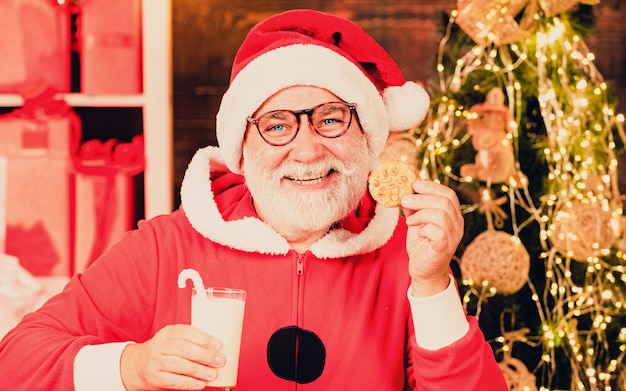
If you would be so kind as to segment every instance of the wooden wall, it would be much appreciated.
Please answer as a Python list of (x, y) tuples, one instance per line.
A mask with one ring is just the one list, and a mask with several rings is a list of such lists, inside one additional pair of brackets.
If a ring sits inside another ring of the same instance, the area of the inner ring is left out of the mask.
[[(215, 116), (221, 97), (227, 86), (233, 57), (249, 29), (259, 21), (273, 14), (292, 8), (310, 8), (340, 14), (354, 21), (367, 31), (391, 54), (403, 71), (407, 79), (426, 81), (433, 73), (434, 58), (439, 40), (439, 30), (444, 20), (442, 16), (455, 8), (456, 0), (345, 0), (341, 1), (287, 0), (176, 0), (173, 4), (173, 67), (174, 113), (174, 196), (177, 207), (179, 200), (180, 183), (189, 160), (197, 149), (206, 145), (215, 145)], [(626, 4), (620, 0), (604, 0), (602, 4), (596, 7), (597, 25), (592, 36), (586, 41), (597, 57), (596, 65), (607, 80), (615, 85), (621, 103), (619, 107), (623, 111), (626, 106), (626, 76), (622, 71), (626, 63), (626, 52), (622, 43), (626, 37)]]

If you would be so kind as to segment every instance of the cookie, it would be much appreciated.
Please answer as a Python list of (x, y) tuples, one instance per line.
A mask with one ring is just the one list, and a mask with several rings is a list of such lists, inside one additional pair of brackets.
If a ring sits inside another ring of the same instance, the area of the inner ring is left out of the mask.
[(402, 198), (406, 195), (414, 193), (412, 186), (417, 177), (415, 170), (409, 165), (401, 161), (395, 160), (386, 160), (377, 168), (370, 173), (368, 184), (370, 193), (375, 200), (387, 207), (399, 207)]

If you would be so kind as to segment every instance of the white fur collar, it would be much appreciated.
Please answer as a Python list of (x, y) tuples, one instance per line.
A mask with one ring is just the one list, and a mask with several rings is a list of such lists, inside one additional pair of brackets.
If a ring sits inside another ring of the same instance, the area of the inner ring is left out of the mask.
[[(218, 148), (209, 146), (198, 150), (189, 164), (181, 186), (181, 205), (192, 227), (203, 236), (215, 242), (238, 250), (271, 254), (286, 254), (291, 248), (285, 239), (268, 225), (256, 217), (248, 217), (234, 221), (225, 221), (220, 213), (215, 200), (211, 185), (210, 172), (217, 170), (227, 170)], [(398, 211), (394, 208), (387, 208), (378, 204), (373, 218), (365, 229), (357, 234), (343, 229), (334, 229), (311, 246), (310, 251), (319, 258), (335, 258), (368, 252), (380, 247), (389, 240), (398, 222)]]

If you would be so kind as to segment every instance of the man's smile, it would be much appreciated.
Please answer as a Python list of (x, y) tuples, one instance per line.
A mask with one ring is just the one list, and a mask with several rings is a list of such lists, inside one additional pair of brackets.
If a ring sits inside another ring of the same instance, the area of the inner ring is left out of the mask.
[(296, 183), (299, 185), (310, 185), (317, 184), (322, 182), (335, 172), (334, 168), (329, 170), (329, 171), (323, 174), (314, 174), (298, 178), (285, 175), (283, 178)]

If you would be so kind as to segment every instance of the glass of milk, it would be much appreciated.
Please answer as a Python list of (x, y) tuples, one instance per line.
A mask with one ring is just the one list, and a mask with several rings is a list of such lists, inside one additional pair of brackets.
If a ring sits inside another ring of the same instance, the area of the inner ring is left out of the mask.
[(236, 387), (243, 321), (246, 296), (246, 291), (239, 289), (210, 287), (199, 291), (194, 290), (192, 296), (191, 321), (192, 325), (222, 340), (222, 352), (226, 359), (225, 366), (218, 369), (218, 377), (213, 381), (207, 382), (207, 386), (221, 388), (228, 390)]

